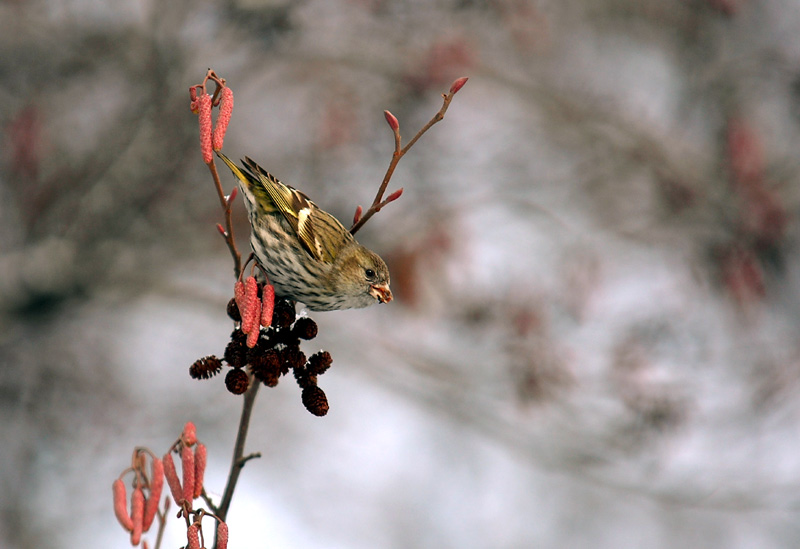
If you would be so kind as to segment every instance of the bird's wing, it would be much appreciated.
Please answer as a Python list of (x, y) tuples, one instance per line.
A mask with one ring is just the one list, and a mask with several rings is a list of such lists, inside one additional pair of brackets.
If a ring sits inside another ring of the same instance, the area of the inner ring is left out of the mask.
[(246, 156), (243, 162), (252, 176), (260, 183), (260, 187), (264, 189), (270, 200), (281, 213), (294, 231), (305, 249), (315, 259), (328, 263), (332, 263), (340, 249), (353, 239), (351, 235), (336, 218), (319, 208), (303, 193), (282, 183), (250, 158)]

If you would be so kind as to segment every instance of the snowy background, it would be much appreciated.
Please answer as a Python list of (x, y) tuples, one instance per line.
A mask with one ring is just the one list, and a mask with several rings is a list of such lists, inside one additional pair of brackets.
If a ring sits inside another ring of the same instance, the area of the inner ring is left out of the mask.
[[(190, 419), (210, 451), (206, 487), (218, 500), (227, 472), (241, 403), (217, 379), (190, 380), (187, 367), (203, 355), (222, 353), (232, 326), (224, 311), (234, 284), (229, 254), (214, 225), (222, 220), (211, 180), (199, 154), (196, 117), (189, 112), (188, 90), (211, 66), (234, 88), (236, 105), (224, 149), (231, 157), (249, 156), (347, 222), (358, 204), (369, 205), (388, 163), (394, 141), (381, 111), (393, 111), (407, 140), (435, 113), (454, 78), (471, 77), (441, 121), (402, 159), (389, 190), (403, 186), (406, 192), (359, 231), (359, 239), (388, 260), (396, 302), (366, 310), (315, 314), (321, 333), (306, 350), (328, 349), (335, 364), (320, 380), (332, 407), (324, 419), (307, 413), (291, 378), (259, 393), (247, 449), (264, 455), (245, 466), (229, 517), (232, 548), (796, 547), (800, 541), (800, 267), (796, 216), (800, 197), (800, 6), (797, 0), (587, 0), (288, 1), (20, 0), (0, 4), (0, 140), (0, 547), (129, 547), (112, 511), (110, 486), (139, 444), (162, 454)], [(181, 547), (186, 532), (172, 520), (163, 547)], [(243, 249), (248, 229), (240, 201), (234, 218)]]

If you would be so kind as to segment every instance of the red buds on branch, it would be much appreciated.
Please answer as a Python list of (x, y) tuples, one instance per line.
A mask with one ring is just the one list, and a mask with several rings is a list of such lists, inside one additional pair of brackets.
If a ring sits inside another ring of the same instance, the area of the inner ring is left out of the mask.
[(387, 122), (392, 130), (395, 131), (399, 130), (399, 123), (396, 117), (389, 111), (385, 109), (384, 114)]
[(402, 187), (400, 188), (389, 195), (384, 202), (384, 204), (387, 204), (398, 199), (402, 194), (404, 189)]
[(458, 92), (466, 83), (469, 77), (462, 77), (455, 80), (452, 84), (450, 88), (450, 94), (454, 94)]
[(395, 136), (395, 149), (383, 180), (371, 206), (362, 216), (359, 206), (349, 233), (354, 234), (365, 224), (367, 220), (384, 206), (398, 198), (402, 193), (402, 188), (392, 194), (384, 200), (383, 196), (395, 169), (399, 161), (425, 132), (436, 123), (442, 120), (454, 95), (465, 85), (468, 79), (467, 77), (462, 77), (455, 80), (451, 85), (448, 93), (443, 95), (443, 104), (440, 109), (431, 119), (405, 146), (401, 148), (401, 139), (398, 119), (386, 109), (384, 115)]

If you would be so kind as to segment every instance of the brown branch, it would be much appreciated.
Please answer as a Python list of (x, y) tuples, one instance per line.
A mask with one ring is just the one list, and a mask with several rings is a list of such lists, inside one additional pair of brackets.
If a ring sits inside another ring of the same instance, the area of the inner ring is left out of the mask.
[(389, 203), (397, 199), (402, 193), (402, 188), (392, 193), (385, 200), (383, 197), (396, 167), (400, 160), (420, 138), (424, 134), (435, 124), (442, 120), (454, 96), (468, 80), (465, 76), (454, 81), (448, 93), (442, 94), (443, 104), (439, 111), (428, 122), (405, 146), (401, 148), (401, 139), (398, 120), (388, 111), (384, 111), (386, 119), (394, 134), (395, 146), (390, 163), (380, 186), (371, 206), (362, 216), (358, 209), (354, 221), (349, 233), (354, 234), (376, 213)]
[(163, 538), (163, 535), (165, 530), (167, 514), (170, 506), (170, 499), (168, 495), (165, 499), (163, 512), (157, 510), (157, 516), (159, 523), (155, 545), (155, 549), (160, 549)]
[(254, 452), (250, 454), (242, 457), (239, 463), (240, 467), (243, 467), (246, 463), (248, 461), (254, 459), (261, 458), (262, 454), (259, 452)]
[[(236, 279), (240, 281), (242, 270), (241, 255), (235, 243), (232, 220), (232, 204), (239, 188), (235, 186), (229, 195), (225, 195), (215, 163), (212, 150), (220, 150), (233, 107), (233, 95), (231, 90), (226, 88), (225, 79), (219, 78), (213, 70), (209, 69), (201, 85), (190, 87), (191, 110), (200, 114), (200, 138), (201, 150), (214, 182), (220, 204), (224, 212), (225, 226), (218, 224), (217, 228), (225, 240), (233, 259)], [(242, 468), (251, 459), (261, 456), (258, 452), (244, 456), (244, 448), (253, 408), (260, 383), (257, 378), (253, 378), (250, 386), (244, 395), (238, 430), (227, 483), (220, 503), (216, 507), (203, 489), (201, 496), (220, 521), (225, 521)], [(220, 109), (216, 127), (211, 128), (211, 109), (218, 105)], [(213, 96), (208, 97), (206, 86), (210, 79), (216, 86)], [(217, 538), (213, 546), (217, 547)], [(203, 96), (198, 96), (199, 91)], [(186, 515), (188, 521), (188, 511)]]
[(200, 495), (212, 513), (216, 514), (218, 509), (206, 492), (204, 487)]
[(243, 404), (235, 446), (227, 483), (222, 499), (217, 507), (212, 509), (220, 520), (225, 521), (232, 499), (237, 482), (242, 469), (248, 460), (258, 456), (254, 453), (244, 457), (244, 449), (253, 407), (260, 384), (257, 378), (253, 378), (250, 386), (244, 395)]
[(232, 202), (236, 195), (236, 188), (235, 186), (230, 195), (226, 196), (223, 191), (220, 179), (213, 159), (212, 162), (207, 165), (211, 173), (225, 217), (225, 228), (218, 227), (228, 247), (234, 262), (234, 270), (237, 281), (239, 279), (242, 271), (241, 254), (238, 250), (234, 237), (232, 221)]

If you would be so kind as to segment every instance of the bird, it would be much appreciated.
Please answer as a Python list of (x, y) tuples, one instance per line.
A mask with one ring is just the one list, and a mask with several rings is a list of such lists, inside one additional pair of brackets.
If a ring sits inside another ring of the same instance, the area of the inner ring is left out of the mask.
[(357, 242), (353, 236), (334, 216), (320, 208), (302, 192), (282, 183), (250, 158), (245, 156), (240, 167), (218, 150), (217, 155), (230, 169), (238, 181), (248, 213), (251, 227), (250, 244), (256, 258), (274, 287), (276, 296), (301, 302), (311, 311), (330, 311), (365, 307), (378, 303), (387, 303), (393, 300), (388, 267), (380, 256)]

